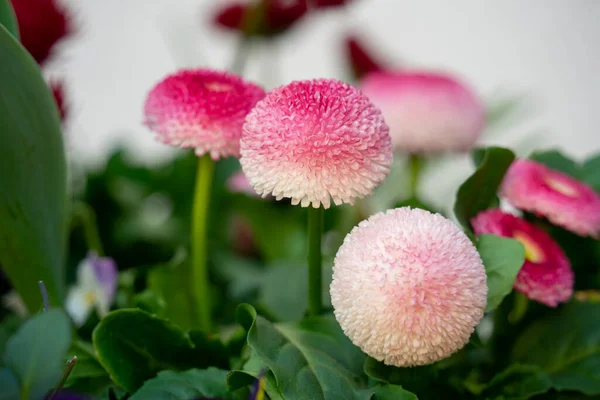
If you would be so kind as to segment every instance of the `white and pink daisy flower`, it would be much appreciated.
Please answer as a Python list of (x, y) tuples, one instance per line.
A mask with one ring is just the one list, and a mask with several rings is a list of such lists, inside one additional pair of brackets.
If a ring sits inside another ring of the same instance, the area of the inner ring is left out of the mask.
[(148, 95), (144, 106), (145, 124), (156, 133), (157, 140), (169, 145), (184, 148), (194, 148), (197, 157), (209, 153), (214, 160), (230, 156), (239, 157), (239, 141), (245, 117), (252, 108), (266, 94), (262, 88), (231, 73), (202, 69), (195, 70), (183, 70), (167, 77), (155, 86)]
[(461, 152), (470, 150), (481, 134), (485, 124), (485, 111), (483, 103), (472, 90), (463, 83), (448, 75), (430, 72), (414, 72), (402, 71), (376, 71), (369, 74), (361, 81), (360, 88), (382, 111), (390, 130), (394, 150), (411, 153)]
[(443, 216), (419, 209), (403, 207), (374, 215), (362, 222), (347, 235), (335, 258), (332, 281), (330, 290), (335, 316), (347, 336), (368, 355), (388, 365), (404, 367), (430, 364), (447, 357), (464, 346), (484, 314), (487, 298), (486, 273), (481, 259), (474, 245), (459, 227)]
[(278, 200), (289, 197), (294, 205), (330, 208), (330, 199), (337, 205), (344, 203), (353, 203), (355, 199), (367, 196), (388, 174), (392, 159), (391, 140), (381, 112), (357, 89), (343, 82), (331, 79), (318, 79), (305, 81), (296, 81), (272, 91), (249, 113), (244, 124), (241, 142), (241, 163), (244, 173), (256, 192), (264, 197), (271, 194)]

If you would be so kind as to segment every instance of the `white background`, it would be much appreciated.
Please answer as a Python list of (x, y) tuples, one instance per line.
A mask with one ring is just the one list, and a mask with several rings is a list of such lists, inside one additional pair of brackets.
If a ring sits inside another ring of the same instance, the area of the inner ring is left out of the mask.
[[(486, 141), (517, 147), (521, 154), (535, 147), (551, 147), (557, 144), (573, 156), (582, 157), (600, 149), (598, 122), (600, 111), (600, 0), (505, 0), (501, 1), (469, 0), (444, 1), (356, 0), (353, 6), (341, 11), (333, 11), (309, 18), (270, 50), (263, 49), (253, 58), (249, 74), (270, 88), (299, 78), (344, 77), (341, 41), (347, 31), (361, 34), (378, 46), (378, 54), (399, 64), (451, 71), (469, 82), (481, 96), (488, 100), (499, 93), (507, 95), (524, 95), (531, 107), (523, 120), (494, 132)], [(150, 133), (141, 125), (143, 100), (148, 90), (162, 77), (180, 67), (201, 66), (224, 68), (229, 64), (236, 42), (231, 34), (214, 28), (209, 22), (211, 12), (226, 0), (64, 0), (75, 16), (78, 24), (76, 37), (63, 44), (47, 72), (51, 77), (66, 79), (71, 118), (67, 126), (68, 147), (73, 157), (93, 165), (102, 163), (110, 149), (122, 142), (143, 162), (163, 161), (172, 151), (154, 142)]]

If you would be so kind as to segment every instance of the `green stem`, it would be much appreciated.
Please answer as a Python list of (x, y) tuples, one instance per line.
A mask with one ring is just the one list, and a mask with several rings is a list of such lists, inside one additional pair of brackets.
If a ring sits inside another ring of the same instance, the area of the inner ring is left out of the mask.
[(74, 215), (81, 225), (83, 229), (86, 243), (89, 249), (95, 251), (99, 257), (100, 256), (104, 255), (103, 248), (98, 229), (96, 216), (94, 211), (87, 203), (79, 201), (80, 202), (75, 203), (73, 210)]
[(77, 356), (75, 356), (69, 360), (64, 370), (60, 380), (56, 387), (51, 393), (48, 398), (48, 400), (51, 400), (55, 398), (59, 393), (62, 388), (65, 384), (69, 376), (76, 364), (78, 360)]
[(420, 175), (423, 165), (423, 159), (419, 155), (415, 154), (411, 154), (409, 157), (410, 181), (409, 191), (410, 193), (410, 198), (417, 198), (417, 192)]
[(190, 274), (190, 296), (193, 300), (194, 308), (194, 315), (198, 320), (193, 322), (195, 326), (205, 331), (210, 331), (212, 327), (211, 318), (210, 289), (209, 285), (207, 261), (207, 237), (208, 215), (210, 196), (214, 166), (214, 162), (208, 153), (198, 159), (198, 166), (195, 187), (193, 210), (191, 240), (191, 246), (192, 260)]
[(308, 275), (309, 279), (308, 286), (308, 309), (309, 315), (319, 315), (322, 309), (322, 262), (321, 247), (323, 228), (324, 209), (322, 207), (316, 208), (309, 207), (308, 212)]
[(511, 324), (516, 324), (520, 322), (527, 312), (528, 306), (528, 298), (524, 294), (519, 292), (515, 292), (515, 298), (513, 307), (512, 311), (508, 314), (508, 319)]

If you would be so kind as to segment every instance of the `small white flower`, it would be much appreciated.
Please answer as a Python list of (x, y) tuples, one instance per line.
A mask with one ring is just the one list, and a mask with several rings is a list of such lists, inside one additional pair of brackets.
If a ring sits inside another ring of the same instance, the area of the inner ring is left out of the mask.
[(66, 302), (66, 309), (76, 325), (81, 326), (85, 323), (91, 312), (94, 307), (101, 318), (108, 313), (116, 293), (118, 271), (115, 263), (113, 259), (106, 257), (99, 257), (94, 253), (91, 252), (79, 265), (77, 269), (77, 282), (69, 291)]

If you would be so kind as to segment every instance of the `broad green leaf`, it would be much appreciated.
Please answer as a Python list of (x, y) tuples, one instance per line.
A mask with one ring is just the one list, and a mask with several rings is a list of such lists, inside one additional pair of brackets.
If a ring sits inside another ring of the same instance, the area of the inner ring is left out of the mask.
[(485, 234), (478, 237), (477, 247), (486, 270), (488, 290), (486, 312), (493, 311), (512, 290), (514, 281), (525, 261), (525, 249), (522, 243), (516, 240), (489, 234)]
[(57, 382), (64, 366), (63, 361), (71, 341), (71, 332), (70, 321), (64, 311), (57, 309), (51, 309), (28, 320), (8, 342), (4, 356), (4, 364), (14, 372), (20, 382), (21, 399), (40, 400)]
[(19, 40), (19, 32), (17, 19), (11, 4), (10, 0), (0, 0), (0, 25), (4, 26), (9, 33)]
[(419, 367), (401, 368), (386, 365), (368, 356), (364, 365), (364, 371), (366, 375), (378, 382), (402, 386), (403, 388), (412, 392), (424, 398), (430, 398), (441, 397), (448, 393), (448, 389), (439, 378), (438, 373), (435, 368), (431, 365)]
[(512, 352), (512, 359), (518, 363), (536, 365), (549, 375), (554, 387), (559, 391), (570, 390), (579, 391), (589, 395), (595, 395), (600, 394), (600, 303), (592, 303), (576, 301), (572, 301), (554, 313), (542, 319), (536, 321), (523, 331), (517, 339)]
[(160, 315), (165, 317), (184, 330), (193, 329), (192, 322), (198, 319), (192, 316), (193, 308), (191, 304), (190, 298), (186, 289), (189, 285), (187, 281), (188, 275), (185, 270), (188, 259), (184, 253), (178, 252), (171, 261), (166, 264), (155, 267), (150, 271), (147, 278), (148, 288), (162, 300), (164, 308)]
[(154, 314), (160, 317), (166, 317), (165, 313), (166, 305), (164, 299), (160, 296), (150, 289), (146, 289), (133, 297), (133, 300), (135, 307), (152, 314)]
[(550, 378), (540, 367), (532, 365), (526, 365), (514, 364), (509, 367), (495, 376), (487, 385), (480, 398), (492, 400), (526, 400), (536, 395), (545, 393), (552, 389), (552, 382)]
[(11, 370), (7, 368), (2, 368), (4, 369), (0, 369), (0, 400), (15, 400), (21, 398), (20, 393), (19, 383), (17, 378)]
[(238, 307), (237, 319), (248, 331), (248, 345), (272, 372), (284, 399), (309, 399), (313, 400), (324, 399), (340, 399), (349, 400), (362, 398), (361, 390), (365, 384), (362, 369), (365, 355), (348, 340), (333, 317), (316, 317), (293, 323), (273, 324), (256, 314), (252, 308), (246, 305)]
[(227, 391), (226, 380), (228, 371), (222, 370), (215, 368), (210, 368), (203, 370), (197, 369), (193, 369), (182, 372), (166, 371), (160, 372), (156, 377), (145, 382), (143, 385), (129, 400), (161, 400), (165, 399), (176, 400), (187, 400), (199, 397), (218, 398), (231, 398)]
[(254, 354), (252, 354), (243, 367), (242, 370), (237, 370), (231, 371), (227, 377), (227, 386), (230, 391), (234, 391), (252, 385), (262, 374), (266, 372), (265, 379), (265, 390), (271, 400), (285, 400), (278, 386), (272, 371), (270, 371), (261, 358)]
[(492, 206), (496, 206), (498, 202), (497, 192), (505, 174), (515, 157), (514, 153), (507, 149), (496, 147), (488, 147), (483, 160), (476, 170), (460, 187), (458, 191), (454, 207), (455, 214), (459, 222), (467, 229), (471, 230), (470, 220), (480, 212)]
[(545, 165), (550, 168), (557, 170), (576, 178), (580, 177), (581, 171), (581, 167), (574, 161), (568, 158), (559, 151), (557, 150), (549, 150), (547, 151), (535, 152), (530, 155), (529, 158), (540, 163)]
[(36, 62), (6, 29), (0, 25), (0, 124), (0, 233), (0, 263), (15, 288), (23, 299), (31, 313), (40, 309), (41, 300), (37, 281), (43, 280), (47, 288), (51, 305), (61, 305), (64, 294), (64, 270), (66, 235), (66, 214), (67, 198), (65, 153), (57, 108), (51, 92), (43, 78)]
[(68, 379), (65, 384), (65, 387), (77, 392), (86, 393), (99, 394), (105, 392), (108, 387), (112, 384), (107, 372), (98, 361), (94, 352), (93, 345), (77, 340), (72, 345), (68, 353), (68, 357), (77, 356), (78, 360), (76, 365), (70, 374)]
[(93, 342), (94, 348), (101, 364), (115, 382), (129, 392), (134, 392), (147, 380), (154, 377), (159, 372), (163, 370), (182, 370), (195, 367), (194, 352), (194, 346), (189, 336), (167, 320), (161, 319), (143, 311), (134, 309), (124, 309), (109, 313), (98, 325), (93, 332)]

